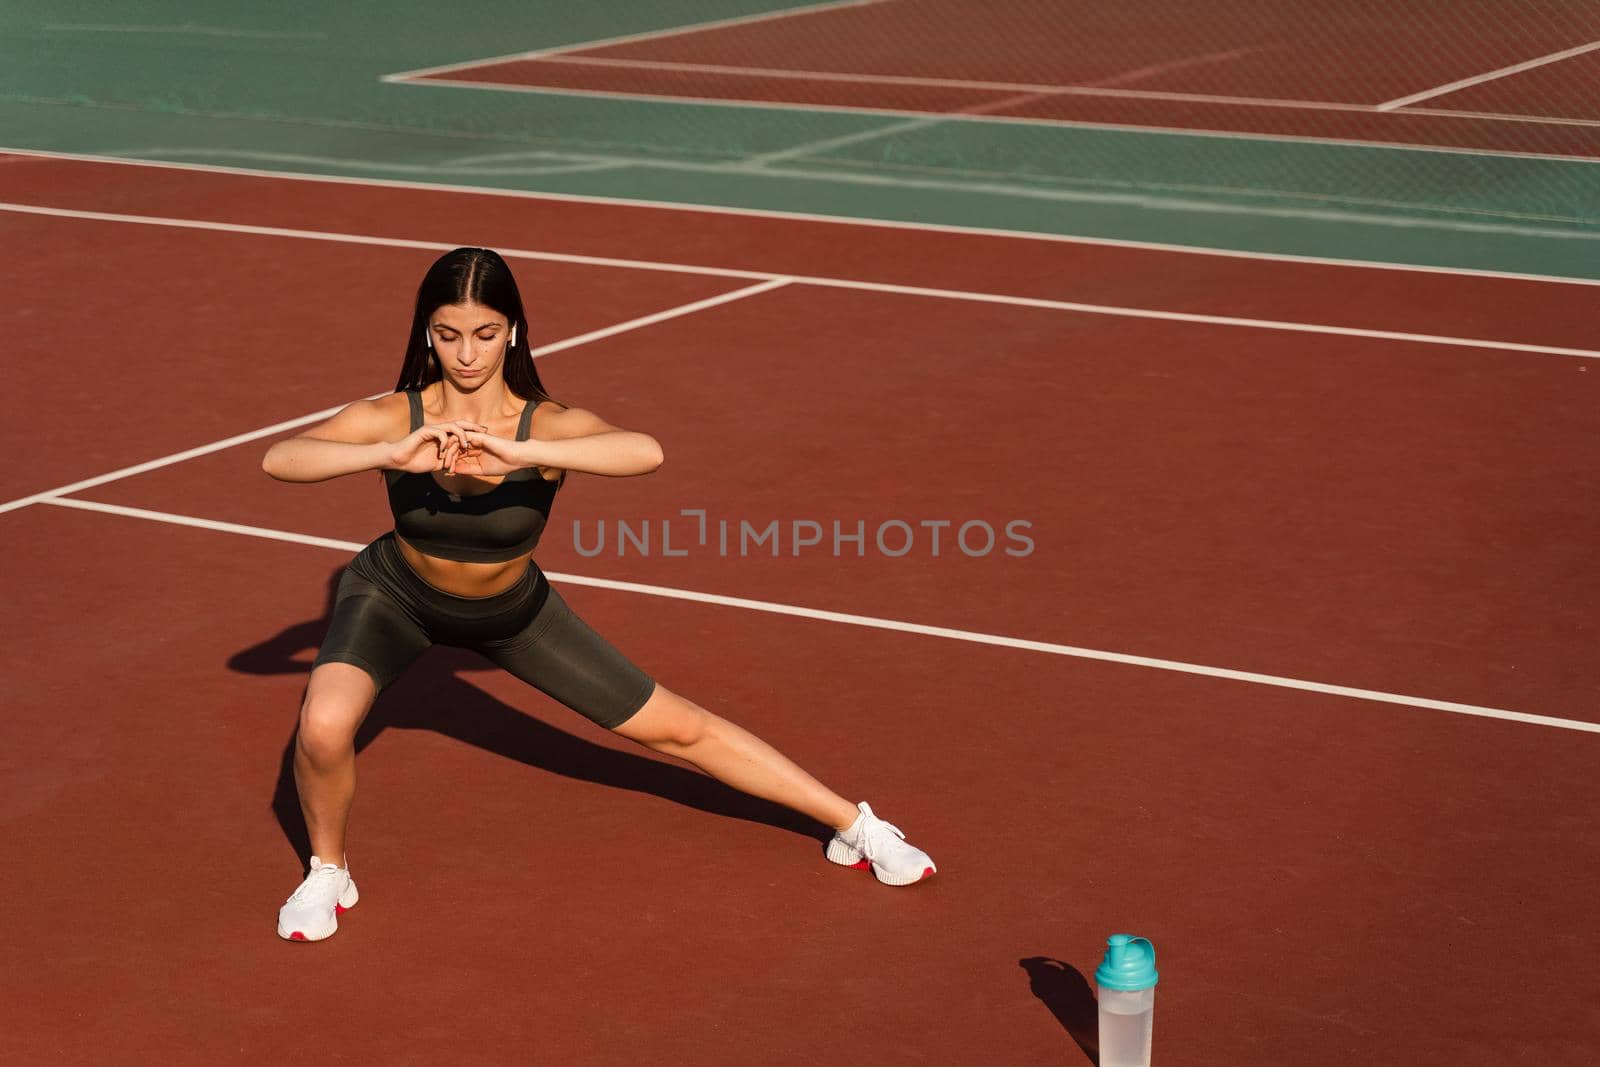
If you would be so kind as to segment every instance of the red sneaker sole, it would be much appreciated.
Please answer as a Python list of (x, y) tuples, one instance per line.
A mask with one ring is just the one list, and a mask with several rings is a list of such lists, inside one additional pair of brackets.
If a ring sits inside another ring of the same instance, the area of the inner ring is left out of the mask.
[[(310, 939), (305, 936), (302, 931), (294, 931), (289, 935), (288, 940), (304, 942), (309, 942)], [(337, 915), (341, 915), (350, 909), (336, 902), (335, 909)]]
[[(853, 864), (847, 865), (849, 869), (857, 870), (870, 871), (871, 867), (871, 861), (864, 858)], [(916, 881), (925, 880), (935, 874), (935, 868), (930, 866), (925, 869)]]

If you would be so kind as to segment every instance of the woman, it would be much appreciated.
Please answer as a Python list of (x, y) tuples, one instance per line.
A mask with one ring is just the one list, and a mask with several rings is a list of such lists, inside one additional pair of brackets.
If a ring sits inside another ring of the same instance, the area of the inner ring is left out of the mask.
[(490, 249), (460, 248), (437, 259), (419, 287), (405, 360), (394, 394), (349, 405), (329, 420), (269, 448), (261, 466), (277, 480), (308, 483), (370, 470), (382, 470), (396, 527), (358, 552), (342, 576), (329, 629), (314, 663), (300, 713), (294, 756), (295, 779), (314, 853), (305, 879), (279, 910), (278, 934), (288, 940), (315, 941), (335, 933), (338, 915), (358, 901), (345, 850), (346, 825), (354, 794), (354, 736), (376, 698), (432, 643), (474, 648), (505, 669), (593, 721), (651, 749), (687, 760), (731, 786), (807, 814), (836, 830), (824, 853), (834, 862), (872, 871), (881, 882), (904, 886), (935, 873), (934, 863), (864, 802), (854, 807), (757, 737), (658, 684), (574, 614), (531, 558), (557, 491), (570, 471), (617, 477), (650, 473), (664, 461), (659, 443), (647, 434), (617, 428), (586, 409), (559, 404), (544, 391), (534, 366), (520, 294), (504, 260)]

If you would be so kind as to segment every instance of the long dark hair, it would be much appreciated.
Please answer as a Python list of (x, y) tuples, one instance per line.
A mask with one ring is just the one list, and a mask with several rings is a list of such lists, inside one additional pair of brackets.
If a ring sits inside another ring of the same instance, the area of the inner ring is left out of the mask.
[(516, 333), (515, 343), (507, 348), (502, 371), (507, 387), (521, 399), (535, 403), (555, 399), (542, 387), (529, 345), (527, 320), (520, 294), (509, 267), (498, 253), (486, 248), (462, 247), (443, 254), (431, 265), (419, 286), (402, 368), (394, 391), (417, 390), (442, 378), (442, 368), (426, 340), (430, 316), (439, 306), (473, 303), (485, 306), (507, 317)]

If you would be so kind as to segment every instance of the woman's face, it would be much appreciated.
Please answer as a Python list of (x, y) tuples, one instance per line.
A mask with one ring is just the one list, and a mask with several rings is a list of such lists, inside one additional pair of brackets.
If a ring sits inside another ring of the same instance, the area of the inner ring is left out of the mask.
[(507, 317), (479, 303), (443, 305), (431, 314), (428, 325), (433, 347), (445, 376), (460, 388), (471, 391), (500, 373), (510, 338), (510, 325)]

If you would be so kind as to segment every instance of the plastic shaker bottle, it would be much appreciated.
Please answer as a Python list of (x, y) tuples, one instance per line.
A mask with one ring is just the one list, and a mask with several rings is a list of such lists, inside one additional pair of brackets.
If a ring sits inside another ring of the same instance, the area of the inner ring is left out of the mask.
[(1153, 944), (1147, 939), (1124, 934), (1109, 936), (1107, 952), (1095, 973), (1098, 996), (1099, 1067), (1149, 1067), (1151, 1060), (1151, 1043), (1155, 986), (1158, 980)]

